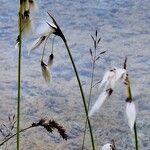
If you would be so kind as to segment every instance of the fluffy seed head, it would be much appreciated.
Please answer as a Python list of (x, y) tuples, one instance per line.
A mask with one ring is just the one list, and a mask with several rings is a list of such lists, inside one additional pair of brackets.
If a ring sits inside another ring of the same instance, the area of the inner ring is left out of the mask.
[(105, 144), (102, 148), (102, 150), (114, 150), (112, 148), (112, 144), (109, 143)]
[(136, 108), (134, 102), (133, 101), (131, 102), (127, 102), (126, 105), (126, 113), (129, 126), (132, 132), (133, 129), (136, 117)]
[(50, 81), (50, 73), (49, 73), (47, 65), (42, 61), (41, 60), (41, 64), (42, 74), (46, 82), (49, 83)]

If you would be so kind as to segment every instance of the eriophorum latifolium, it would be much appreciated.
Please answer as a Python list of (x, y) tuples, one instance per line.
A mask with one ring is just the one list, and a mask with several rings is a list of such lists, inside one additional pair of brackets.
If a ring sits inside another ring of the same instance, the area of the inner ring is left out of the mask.
[[(126, 57), (124, 64), (124, 69), (115, 67), (113, 69), (106, 71), (99, 85), (99, 89), (102, 89), (102, 91), (99, 96), (97, 100), (89, 112), (89, 117), (92, 117), (93, 114), (99, 110), (105, 101), (105, 100), (110, 99), (110, 97), (112, 94), (114, 90), (115, 86), (117, 86), (117, 82), (121, 81), (127, 88), (127, 92), (126, 107), (126, 111), (127, 119), (129, 126), (131, 130), (132, 133), (134, 128), (135, 148), (137, 150), (138, 150), (138, 139), (137, 135), (136, 120), (136, 108), (132, 98), (131, 88), (130, 85), (129, 76), (126, 69), (127, 69), (127, 59)], [(102, 147), (103, 150), (107, 150), (108, 149), (113, 150), (113, 148), (111, 146), (111, 144), (107, 144)]]
[(60, 37), (63, 41), (64, 43), (73, 67), (75, 74), (76, 78), (78, 82), (79, 87), (83, 102), (86, 116), (89, 128), (90, 134), (92, 145), (93, 150), (95, 150), (95, 147), (93, 135), (90, 121), (88, 117), (88, 108), (86, 104), (86, 101), (83, 90), (79, 76), (77, 69), (75, 64), (69, 47), (66, 39), (63, 33), (53, 16), (48, 12), (48, 14), (51, 20), (51, 22), (46, 22), (48, 26), (48, 27), (42, 35), (34, 42), (29, 51), (29, 52), (35, 49), (41, 45), (41, 44), (45, 42), (43, 49), (41, 61), (41, 65), (42, 71), (43, 76), (46, 81), (50, 82), (49, 74), (48, 69), (48, 65), (49, 64), (52, 64), (52, 61), (54, 57), (53, 52), (49, 57), (48, 64), (43, 62), (45, 48), (47, 41), (48, 38), (52, 35)]
[[(54, 56), (52, 51), (48, 59), (48, 60), (47, 64), (43, 62), (44, 53), (47, 40), (52, 33), (55, 36), (60, 36), (64, 43), (68, 53), (77, 79), (79, 86), (83, 102), (85, 110), (86, 117), (88, 117), (88, 110), (86, 104), (85, 98), (80, 80), (75, 64), (71, 53), (67, 43), (67, 41), (60, 28), (54, 18), (48, 13), (48, 14), (52, 21), (52, 23), (47, 22), (47, 23), (49, 27), (47, 31), (37, 40), (34, 43), (30, 50), (31, 51), (38, 47), (39, 46), (45, 41), (44, 46), (41, 59), (41, 66), (43, 75), (46, 81), (49, 81), (48, 69), (49, 68), (47, 67), (52, 65)], [(24, 29), (22, 23), (22, 18), (24, 19), (22, 16), (22, 10), (20, 10), (19, 13), (19, 35), (17, 39), (17, 45), (19, 48), (18, 67), (19, 65), (18, 70), (18, 99), (17, 124), (17, 133), (12, 135), (0, 143), (0, 145), (2, 145), (8, 141), (10, 139), (16, 135), (17, 135), (17, 150), (19, 150), (19, 139), (20, 141), (19, 134), (21, 132), (23, 132), (33, 127), (35, 127), (35, 124), (26, 128), (20, 130), (20, 125), (19, 127), (20, 121), (20, 84), (21, 75), (20, 77), (21, 71), (21, 54), (22, 44), (21, 46), (22, 40), (22, 30)], [(95, 150), (94, 140), (93, 138), (92, 131), (89, 118), (87, 119), (90, 131), (91, 138), (93, 150)], [(47, 126), (45, 120), (42, 125), (46, 125), (44, 126), (48, 131)], [(64, 130), (60, 130), (58, 129), (62, 135), (62, 131), (64, 131)], [(19, 8), (22, 9), (22, 7)], [(22, 4), (21, 2), (20, 5)], [(61, 129), (61, 127), (59, 128)], [(66, 140), (66, 137), (65, 138)]]
[(21, 6), (20, 11), (21, 9), (22, 24), (22, 32), (24, 33), (28, 33), (30, 31), (31, 27), (31, 19), (30, 15), (33, 11), (37, 10), (37, 4), (36, 0), (22, 0), (21, 2)]
[(22, 48), (22, 33), (25, 33), (30, 27), (30, 15), (31, 9), (33, 6), (35, 2), (36, 1), (20, 0), (20, 5), (18, 13), (19, 14), (18, 17), (18, 28), (19, 33), (17, 39), (16, 46), (14, 47), (18, 47), (18, 87), (17, 104), (17, 134), (16, 132), (17, 136), (16, 149), (19, 150), (20, 148), (20, 133), (19, 135), (20, 131), (20, 113), (21, 109), (20, 111), (21, 91), (21, 64)]
[[(31, 29), (32, 24), (31, 23), (31, 18), (30, 16), (33, 11), (37, 10), (37, 4), (36, 0), (20, 0), (20, 10), (19, 8), (20, 19), (18, 19), (18, 24), (19, 24), (21, 29), (21, 33), (28, 34)], [(15, 48), (18, 49), (19, 45), (19, 34), (16, 40), (16, 43)]]
[[(42, 54), (41, 63), (42, 73), (45, 80), (49, 82), (50, 80), (50, 75), (48, 70), (48, 66), (49, 66), (52, 64), (54, 56), (53, 53), (50, 54), (47, 65), (44, 61), (43, 62), (45, 48), (46, 46), (47, 40), (51, 34), (61, 37), (64, 43), (66, 48), (73, 67), (79, 86), (80, 91), (82, 98), (85, 110), (86, 117), (88, 117), (88, 110), (86, 104), (86, 102), (82, 87), (80, 80), (74, 61), (66, 39), (62, 31), (58, 25), (56, 21), (52, 16), (52, 15), (48, 13), (49, 16), (52, 21), (50, 24), (50, 22), (46, 22), (49, 27), (47, 31), (34, 43), (30, 50), (31, 51), (33, 50), (45, 42)], [(17, 110), (17, 133), (13, 135), (6, 140), (7, 141), (12, 137), (16, 135), (17, 135), (17, 150), (21, 149), (20, 148), (20, 138), (19, 133), (23, 131), (21, 130), (20, 129), (20, 106), (21, 88), (21, 60), (22, 42), (22, 33), (24, 33), (29, 30), (28, 29), (30, 26), (30, 18), (31, 8), (33, 8), (34, 4), (33, 5), (34, 1), (26, 0), (20, 0), (19, 19), (19, 34), (17, 38), (16, 45), (15, 47), (19, 49), (18, 52), (18, 91)], [(91, 139), (93, 150), (95, 150), (94, 140), (93, 137), (91, 126), (89, 118), (87, 120), (89, 127), (91, 138)], [(2, 146), (5, 141), (1, 143)]]
[[(42, 74), (46, 82), (50, 83), (50, 68), (53, 63), (54, 56), (53, 51), (53, 47), (49, 57), (48, 55), (47, 63), (44, 62), (45, 51), (47, 42), (49, 37), (53, 35), (53, 39), (58, 36), (62, 39), (66, 47), (70, 59), (73, 66), (74, 70), (79, 86), (84, 106), (85, 110), (86, 117), (90, 132), (93, 150), (95, 149), (95, 146), (91, 127), (90, 120), (94, 113), (100, 109), (103, 103), (110, 98), (114, 90), (114, 87), (117, 86), (117, 82), (122, 81), (126, 85), (128, 93), (126, 101), (126, 112), (129, 126), (132, 132), (134, 128), (136, 150), (138, 150), (138, 143), (136, 127), (136, 112), (135, 105), (132, 98), (129, 76), (127, 73), (126, 67), (123, 68), (113, 67), (107, 70), (104, 76), (99, 85), (101, 91), (97, 101), (89, 111), (90, 101), (90, 95), (88, 105), (87, 107), (84, 94), (78, 73), (72, 56), (66, 39), (62, 31), (56, 21), (50, 13), (48, 14), (52, 22), (45, 22), (48, 27), (42, 35), (34, 42), (29, 51), (30, 52), (39, 47), (44, 42), (44, 46), (41, 55), (41, 64)], [(0, 130), (0, 131), (4, 137), (4, 139), (0, 144), (1, 147), (5, 143), (12, 138), (17, 135), (17, 150), (21, 149), (20, 148), (19, 143), (20, 139), (19, 134), (28, 130), (34, 127), (42, 127), (47, 130), (45, 131), (52, 132), (55, 128), (63, 139), (67, 140), (67, 135), (65, 129), (60, 125), (56, 121), (43, 118), (20, 130), (20, 109), (21, 75), (21, 61), (22, 39), (22, 33), (28, 32), (30, 21), (30, 14), (36, 5), (36, 1), (30, 0), (20, 0), (19, 21), (19, 34), (17, 40), (18, 54), (18, 99), (17, 116), (13, 115), (12, 117), (8, 117), (10, 124), (6, 125), (4, 123)], [(100, 38), (97, 39), (97, 30), (95, 34), (96, 39), (92, 36), (94, 43), (94, 53), (90, 48), (90, 53), (93, 60), (93, 64), (100, 58), (99, 56), (105, 52), (100, 52), (97, 56), (95, 52), (97, 50), (97, 46), (100, 41)], [(117, 146), (113, 143), (106, 143), (102, 148), (102, 150), (116, 150)], [(93, 85), (93, 81), (94, 71), (93, 72), (91, 82), (91, 90), (89, 95), (91, 94)], [(11, 133), (16, 132), (15, 127), (14, 128), (17, 119), (17, 133)], [(126, 62), (124, 66), (126, 66)]]

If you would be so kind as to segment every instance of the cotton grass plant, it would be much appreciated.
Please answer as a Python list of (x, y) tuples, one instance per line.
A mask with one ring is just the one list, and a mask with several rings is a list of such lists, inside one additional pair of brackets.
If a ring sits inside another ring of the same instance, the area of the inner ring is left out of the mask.
[[(138, 141), (137, 129), (136, 120), (136, 107), (133, 100), (131, 88), (129, 76), (127, 73), (126, 79), (125, 86), (126, 84), (127, 92), (126, 107), (126, 113), (128, 121), (129, 126), (131, 130), (132, 133), (134, 130), (135, 147), (136, 150), (140, 149), (139, 148)], [(124, 69), (127, 69), (127, 58), (126, 56), (124, 63)]]
[(16, 44), (16, 47), (18, 47), (18, 87), (17, 104), (17, 144), (16, 149), (19, 150), (20, 148), (20, 134), (19, 136), (20, 130), (20, 109), (21, 93), (21, 63), (22, 47), (22, 36), (23, 32), (27, 31), (28, 30), (25, 30), (29, 28), (30, 20), (30, 13), (34, 7), (35, 5), (35, 1), (33, 0), (20, 0), (19, 17), (18, 15), (19, 20), (18, 18), (19, 33)]
[[(94, 141), (92, 130), (89, 118), (88, 117), (88, 108), (86, 102), (86, 101), (82, 87), (78, 72), (75, 65), (71, 52), (66, 39), (62, 31), (56, 21), (50, 13), (48, 11), (48, 14), (51, 20), (51, 22), (47, 22), (47, 23), (49, 27), (41, 36), (42, 37), (40, 37), (35, 41), (30, 50), (31, 51), (35, 49), (40, 46), (44, 41), (46, 43), (43, 45), (46, 45), (47, 41), (48, 38), (52, 35), (60, 37), (63, 41), (65, 45), (67, 51), (73, 67), (78, 83), (79, 87), (83, 102), (86, 116), (90, 132), (91, 139), (92, 145), (93, 150), (95, 150), (95, 146)], [(42, 71), (44, 78), (48, 75), (47, 66), (49, 65), (45, 64), (43, 67), (41, 64), (42, 70)], [(44, 54), (45, 48), (43, 48), (42, 58), (44, 57)], [(52, 54), (49, 59), (54, 57), (52, 56)], [(41, 61), (42, 62), (44, 60), (41, 60)], [(49, 60), (48, 62), (50, 62)]]
[[(28, 31), (29, 31), (31, 21), (30, 18), (30, 13), (36, 4), (34, 3), (37, 1), (31, 0), (20, 0), (19, 17), (19, 34), (17, 39), (15, 48), (19, 47), (18, 48), (18, 89), (17, 108), (17, 133), (13, 136), (17, 135), (17, 150), (21, 149), (20, 148), (20, 134), (19, 134), (21, 130), (20, 129), (20, 110), (21, 84), (21, 63), (22, 45), (22, 34)], [(52, 63), (54, 57), (52, 53), (49, 57), (48, 63), (47, 64), (43, 62), (45, 48), (47, 41), (51, 34), (61, 37), (64, 43), (70, 58), (79, 86), (83, 102), (85, 110), (86, 116), (87, 118), (88, 116), (88, 110), (86, 104), (86, 102), (82, 87), (78, 73), (74, 62), (72, 57), (71, 52), (67, 43), (67, 41), (62, 31), (53, 17), (48, 13), (49, 16), (52, 21), (53, 22), (47, 22), (47, 24), (49, 27), (47, 31), (40, 37), (34, 42), (30, 50), (31, 51), (32, 51), (38, 47), (43, 43), (45, 42), (42, 55), (41, 64), (42, 74), (45, 80), (45, 81), (50, 82), (50, 74), (48, 70), (48, 65), (49, 67)], [(88, 123), (90, 131), (91, 138), (93, 150), (95, 150), (94, 140), (93, 138), (91, 126), (90, 124), (90, 120), (88, 118)]]
[[(49, 27), (47, 31), (46, 32), (42, 34), (42, 36), (37, 39), (33, 44), (30, 50), (31, 51), (32, 51), (38, 47), (43, 43), (45, 42), (43, 50), (41, 62), (42, 74), (44, 78), (47, 82), (50, 82), (50, 74), (48, 70), (48, 66), (43, 60), (45, 48), (48, 39), (53, 33), (53, 35), (61, 37), (64, 43), (68, 53), (70, 59), (76, 76), (79, 86), (83, 102), (86, 116), (88, 118), (88, 110), (84, 94), (80, 80), (75, 64), (70, 50), (65, 37), (62, 31), (55, 20), (49, 12), (48, 14), (49, 16), (52, 21), (47, 23)], [(19, 46), (18, 65), (18, 97), (17, 116), (17, 150), (21, 149), (20, 148), (19, 144), (20, 136), (19, 138), (20, 126), (20, 92), (21, 82), (20, 84), (21, 78), (21, 59), (22, 41), (22, 33), (24, 29), (24, 32), (27, 25), (23, 22), (24, 20), (28, 22), (30, 19), (30, 11), (33, 6), (33, 3), (36, 1), (24, 0), (20, 0), (19, 20), (19, 33), (18, 40), (15, 44)], [(87, 119), (88, 124), (89, 126), (92, 144), (93, 150), (95, 150), (94, 140), (93, 137), (90, 121), (91, 120)], [(52, 60), (49, 60), (53, 58), (53, 55), (50, 55), (48, 63), (51, 64)]]
[(105, 101), (105, 100), (109, 98), (113, 91), (116, 85), (119, 80), (123, 80), (123, 82), (126, 78), (126, 70), (124, 69), (114, 67), (113, 69), (106, 71), (106, 73), (105, 73), (101, 82), (99, 86), (99, 88), (103, 87), (102, 91), (99, 96), (97, 100), (89, 112), (89, 117), (91, 117), (95, 112), (99, 110), (102, 105)]
[[(50, 70), (53, 63), (54, 57), (53, 51), (54, 41), (55, 37), (60, 37), (63, 41), (73, 67), (78, 84), (80, 91), (84, 107), (86, 120), (85, 123), (84, 137), (83, 138), (82, 149), (84, 149), (84, 145), (87, 126), (88, 123), (90, 135), (92, 145), (92, 149), (94, 150), (96, 149), (90, 121), (94, 113), (95, 113), (101, 108), (103, 104), (106, 100), (110, 99), (113, 92), (118, 83), (118, 82), (122, 82), (126, 86), (127, 90), (126, 109), (126, 113), (129, 127), (132, 133), (134, 131), (135, 142), (135, 146), (136, 150), (138, 150), (138, 143), (136, 121), (136, 108), (132, 96), (131, 88), (130, 83), (129, 76), (127, 72), (127, 57), (124, 63), (124, 68), (113, 67), (112, 69), (106, 71), (103, 78), (99, 84), (99, 89), (101, 91), (94, 105), (90, 108), (91, 99), (93, 87), (95, 86), (94, 82), (95, 66), (96, 62), (100, 59), (101, 55), (106, 51), (98, 52), (98, 46), (101, 40), (98, 36), (97, 29), (94, 36), (91, 36), (93, 41), (93, 49), (90, 49), (90, 53), (92, 61), (91, 75), (90, 88), (89, 94), (88, 101), (86, 101), (82, 86), (76, 66), (72, 56), (71, 51), (68, 45), (68, 43), (60, 27), (52, 15), (48, 11), (49, 21), (45, 22), (46, 26), (45, 31), (34, 41), (29, 50), (29, 53), (33, 51), (43, 44), (41, 56), (41, 66), (42, 74), (46, 82), (50, 84), (51, 79), (51, 75)], [(21, 66), (22, 44), (22, 38), (24, 34), (30, 30), (31, 26), (31, 22), (30, 13), (38, 8), (35, 0), (20, 0), (19, 16), (18, 18), (19, 34), (17, 38), (16, 45), (15, 47), (18, 49), (18, 85), (17, 108), (17, 114), (15, 119), (15, 114), (13, 117), (9, 117), (9, 122), (10, 122), (9, 126), (4, 124), (0, 129), (0, 131), (4, 138), (2, 142), (0, 142), (0, 146), (4, 145), (9, 140), (16, 136), (17, 140), (16, 150), (20, 150), (20, 133), (24, 132), (32, 128), (39, 127), (43, 127), (47, 131), (51, 133), (55, 128), (61, 136), (66, 141), (68, 137), (66, 131), (63, 126), (59, 125), (56, 121), (48, 119), (43, 118), (20, 130), (20, 113), (21, 91)], [(48, 58), (46, 63), (44, 60), (46, 47), (49, 37), (53, 37), (52, 46), (52, 50)], [(103, 146), (101, 150), (117, 150), (114, 142), (111, 143), (108, 143)], [(15, 131), (15, 123), (17, 127)]]
[[(135, 148), (137, 150), (138, 150), (138, 139), (137, 135), (136, 118), (136, 107), (133, 101), (131, 89), (130, 85), (129, 76), (127, 73), (126, 66), (127, 68), (127, 59), (126, 57), (124, 64), (124, 68), (118, 68), (114, 67), (113, 69), (106, 71), (106, 73), (104, 75), (102, 80), (99, 85), (99, 89), (103, 88), (102, 91), (99, 96), (97, 100), (89, 112), (89, 117), (93, 117), (91, 116), (100, 109), (102, 105), (105, 101), (106, 100), (110, 98), (111, 94), (112, 94), (115, 87), (119, 81), (123, 82), (124, 84), (127, 88), (127, 92), (126, 107), (126, 113), (128, 124), (131, 130), (132, 133), (134, 128)], [(105, 150), (105, 149), (112, 150), (112, 149), (109, 145), (111, 144), (107, 144), (102, 148)]]

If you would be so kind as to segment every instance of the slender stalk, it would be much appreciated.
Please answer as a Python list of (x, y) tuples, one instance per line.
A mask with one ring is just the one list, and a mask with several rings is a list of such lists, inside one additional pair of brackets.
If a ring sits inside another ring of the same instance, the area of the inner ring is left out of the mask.
[[(91, 77), (90, 88), (89, 95), (88, 108), (88, 112), (89, 110), (91, 99), (92, 91), (93, 87), (94, 75), (95, 65), (95, 61), (96, 60), (92, 59), (92, 64)], [(84, 149), (84, 145), (86, 133), (87, 125), (87, 119), (86, 119), (84, 131), (83, 140), (82, 146), (82, 150)], [(95, 54), (94, 58), (96, 56), (96, 52)]]
[(65, 44), (67, 50), (72, 64), (73, 66), (74, 71), (78, 82), (81, 94), (84, 106), (85, 111), (88, 124), (91, 138), (92, 146), (93, 150), (95, 150), (94, 138), (93, 135), (91, 125), (90, 120), (88, 116), (88, 107), (87, 107), (85, 98), (84, 94), (80, 80), (76, 67), (72, 56), (69, 48), (66, 40), (64, 36), (63, 39), (63, 40)]
[(92, 72), (91, 79), (90, 88), (89, 97), (88, 106), (88, 110), (89, 110), (91, 99), (92, 92), (93, 86), (94, 76), (94, 74), (95, 70), (94, 72), (95, 68), (95, 61), (93, 61), (92, 68)]
[[(135, 146), (136, 150), (140, 149), (138, 147), (138, 141), (137, 132), (136, 121), (134, 124), (134, 134), (135, 142)], [(128, 98), (131, 102), (133, 100), (132, 95), (130, 83), (129, 79), (127, 76), (128, 84), (127, 88), (128, 94)]]
[[(95, 47), (94, 56), (92, 56), (92, 64), (91, 77), (90, 88), (89, 95), (88, 108), (88, 112), (89, 110), (90, 105), (91, 101), (91, 98), (93, 86), (94, 76), (95, 63), (96, 51), (97, 47)], [(86, 133), (87, 125), (87, 118), (86, 120), (84, 130), (83, 141), (82, 146), (82, 150), (84, 149), (84, 145)]]
[(51, 54), (53, 54), (54, 49), (54, 45), (55, 35), (52, 40), (52, 47)]
[[(93, 42), (94, 46), (93, 44), (94, 48), (94, 50), (93, 52), (91, 48), (90, 51), (92, 62), (91, 76), (90, 87), (89, 95), (88, 106), (88, 112), (89, 110), (89, 109), (91, 101), (92, 90), (94, 86), (93, 84), (94, 80), (95, 66), (96, 61), (99, 59), (101, 54), (105, 53), (105, 50), (104, 52), (100, 52), (97, 56), (97, 48), (99, 43), (101, 39), (102, 38), (97, 39), (97, 31), (96, 29), (95, 36), (95, 40), (94, 37), (91, 35)], [(84, 145), (86, 133), (87, 125), (87, 118), (85, 124), (84, 136), (83, 137), (82, 150), (84, 149)]]
[(20, 130), (20, 105), (21, 89), (21, 60), (22, 44), (22, 16), (21, 11), (22, 13), (21, 8), (22, 10), (21, 5), (21, 0), (20, 0), (20, 4), (19, 19), (19, 45), (18, 60), (18, 89), (17, 104), (17, 134), (16, 132), (17, 136), (17, 150), (21, 149), (20, 148), (20, 138), (19, 134)]
[(48, 39), (50, 35), (46, 38), (43, 49), (42, 56), (41, 60), (43, 61), (45, 50), (47, 42)]
[[(10, 136), (0, 143), (0, 147), (1, 146), (11, 139), (12, 138), (18, 134), (16, 133)], [(27, 127), (19, 131), (19, 133), (23, 132), (29, 129), (34, 127), (35, 126), (31, 126)]]

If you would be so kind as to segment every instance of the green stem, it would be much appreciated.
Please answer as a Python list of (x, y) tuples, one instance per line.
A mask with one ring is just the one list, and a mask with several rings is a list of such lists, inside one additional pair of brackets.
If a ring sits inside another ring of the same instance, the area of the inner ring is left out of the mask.
[[(94, 76), (95, 64), (95, 60), (92, 59), (93, 63), (92, 61), (92, 66), (91, 77), (90, 88), (89, 95), (88, 108), (88, 112), (89, 110), (91, 99), (92, 92), (93, 86)], [(84, 145), (86, 133), (87, 125), (87, 120), (86, 118), (85, 126), (84, 130), (85, 128), (84, 133), (82, 146), (82, 150), (84, 149)]]
[(22, 20), (21, 7), (21, 2), (20, 0), (20, 4), (19, 19), (19, 45), (18, 60), (18, 89), (17, 104), (17, 150), (19, 150), (20, 146), (20, 139), (19, 135), (20, 127), (20, 105), (21, 89), (21, 60), (22, 44), (22, 22), (21, 24)]
[[(138, 139), (137, 132), (136, 121), (134, 124), (134, 134), (135, 142), (135, 146), (136, 150), (140, 149), (138, 147)], [(133, 99), (132, 97), (132, 94), (130, 84), (129, 78), (127, 78), (128, 82), (127, 88), (128, 94), (128, 101), (129, 99), (131, 103)]]
[(138, 147), (138, 139), (137, 132), (136, 121), (134, 125), (134, 130), (135, 140), (135, 144), (136, 150), (140, 149)]
[(67, 50), (72, 64), (73, 66), (74, 71), (78, 82), (81, 94), (84, 106), (85, 111), (88, 124), (91, 138), (92, 146), (93, 150), (95, 150), (95, 147), (93, 135), (91, 125), (88, 115), (88, 109), (86, 103), (85, 97), (84, 94), (80, 80), (76, 67), (72, 56), (69, 48), (66, 40), (64, 36), (63, 39), (63, 40), (65, 44)]

